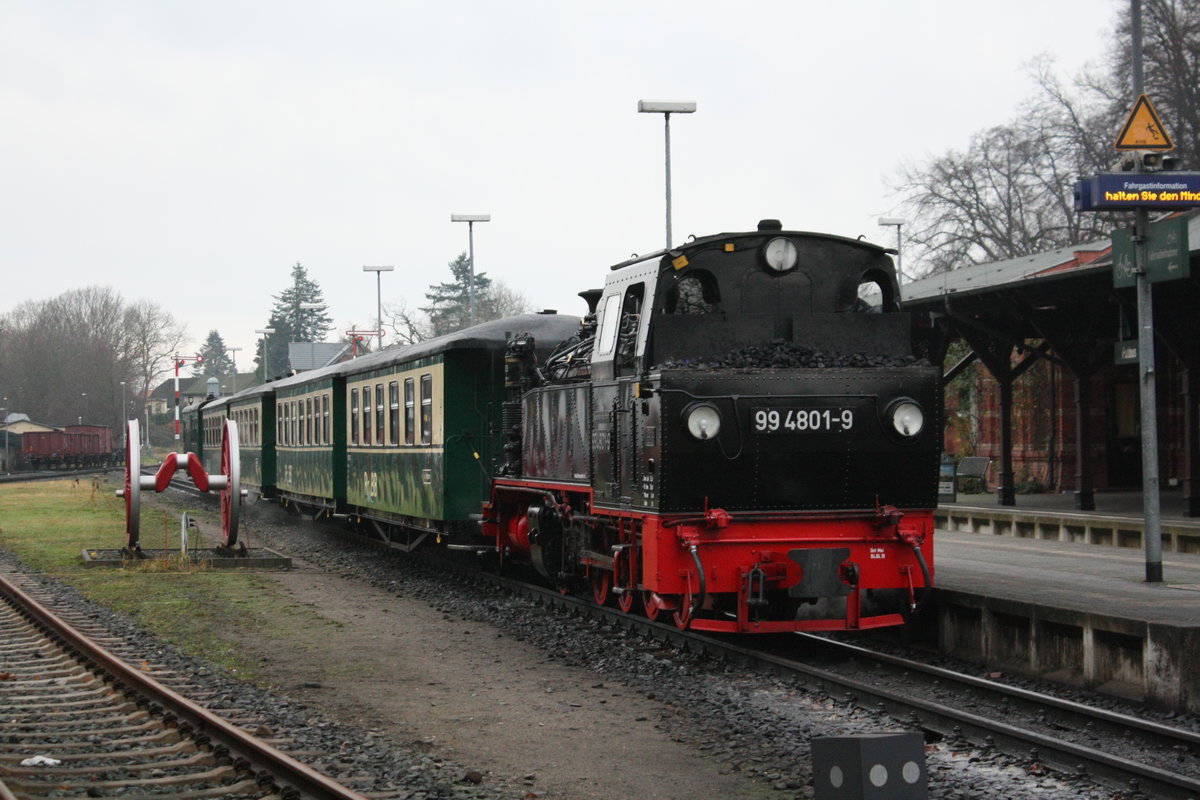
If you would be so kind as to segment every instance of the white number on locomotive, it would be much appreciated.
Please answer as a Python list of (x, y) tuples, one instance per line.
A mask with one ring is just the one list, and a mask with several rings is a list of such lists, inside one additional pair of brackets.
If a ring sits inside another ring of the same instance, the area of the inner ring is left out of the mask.
[(801, 408), (757, 408), (752, 411), (753, 430), (758, 433), (791, 432), (845, 432), (852, 428), (854, 421), (853, 409), (847, 408), (805, 409)]

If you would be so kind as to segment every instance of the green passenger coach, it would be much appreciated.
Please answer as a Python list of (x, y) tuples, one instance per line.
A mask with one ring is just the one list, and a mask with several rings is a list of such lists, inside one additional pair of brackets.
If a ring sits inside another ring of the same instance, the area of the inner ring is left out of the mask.
[(274, 383), (247, 389), (231, 397), (228, 404), (230, 418), (236, 422), (238, 427), (241, 483), (244, 488), (256, 490), (261, 497), (269, 498), (274, 496), (276, 485), (276, 411)]
[(275, 408), (275, 490), (283, 503), (292, 502), (309, 511), (334, 513), (340, 510), (345, 498), (345, 430), (338, 421), (344, 419), (343, 394), (344, 381), (338, 370), (343, 366), (339, 364), (281, 379), (273, 383)]
[(343, 364), (346, 417), (346, 512), (371, 521), (379, 534), (395, 547), (413, 547), (429, 533), (457, 535), (472, 532), (471, 525), (488, 493), (495, 461), (499, 459), (503, 434), (499, 421), (504, 389), (504, 352), (508, 337), (530, 332), (545, 353), (578, 331), (580, 321), (577, 317), (553, 314), (534, 314), (479, 324), (469, 329), (405, 347), (386, 349)]

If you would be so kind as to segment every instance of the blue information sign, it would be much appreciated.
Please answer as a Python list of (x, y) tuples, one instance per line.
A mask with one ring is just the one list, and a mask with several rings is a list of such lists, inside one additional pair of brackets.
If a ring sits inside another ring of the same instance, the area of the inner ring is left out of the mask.
[(1075, 190), (1075, 207), (1077, 211), (1131, 210), (1141, 207), (1151, 210), (1177, 210), (1200, 206), (1200, 172), (1163, 171), (1151, 173), (1103, 173), (1077, 182)]

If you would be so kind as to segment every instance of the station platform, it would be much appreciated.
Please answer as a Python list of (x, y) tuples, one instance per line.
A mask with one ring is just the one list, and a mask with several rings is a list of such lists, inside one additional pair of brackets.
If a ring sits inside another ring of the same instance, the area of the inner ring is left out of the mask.
[(940, 651), (985, 664), (988, 668), (1048, 678), (1183, 712), (1200, 713), (1200, 625), (1200, 519), (1182, 517), (1183, 502), (1165, 492), (1161, 504), (1163, 523), (1163, 583), (1147, 583), (1142, 537), (1144, 525), (1140, 492), (1096, 493), (1096, 512), (1076, 512), (1072, 495), (1018, 495), (1018, 507), (997, 507), (994, 495), (964, 495), (939, 509), (935, 546), (937, 597), (936, 643)]

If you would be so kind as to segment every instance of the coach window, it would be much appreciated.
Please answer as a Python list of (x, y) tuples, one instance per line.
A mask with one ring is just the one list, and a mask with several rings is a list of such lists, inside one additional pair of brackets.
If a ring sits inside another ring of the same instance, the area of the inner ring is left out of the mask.
[(420, 377), (421, 387), (421, 444), (432, 444), (433, 413), (432, 380), (431, 374), (425, 374)]
[(389, 443), (392, 445), (399, 445), (399, 385), (397, 381), (391, 381), (388, 385), (389, 417)]
[(330, 442), (330, 423), (329, 400), (329, 394), (327, 392), (321, 396), (322, 416), (322, 444), (327, 446)]
[(373, 442), (371, 438), (372, 424), (371, 418), (373, 411), (373, 405), (371, 387), (368, 385), (362, 388), (361, 440), (363, 445), (369, 445)]
[(410, 445), (414, 444), (415, 416), (414, 380), (410, 378), (406, 378), (404, 384), (405, 408), (405, 443)]
[(277, 403), (276, 414), (277, 420), (276, 424), (277, 428), (276, 435), (277, 444), (284, 444), (283, 429), (283, 422), (282, 403)]
[(314, 417), (314, 398), (306, 398), (306, 415), (305, 426), (306, 442), (309, 446), (315, 444), (316, 428), (316, 423)]
[(351, 444), (358, 444), (359, 407), (359, 390), (356, 388), (351, 390), (351, 415), (350, 434)]
[(300, 422), (299, 418), (302, 410), (302, 401), (294, 401), (290, 403), (291, 408), (290, 413), (291, 442), (296, 445), (300, 444)]
[(382, 446), (386, 443), (385, 434), (385, 400), (383, 388), (383, 384), (380, 383), (375, 385), (375, 399), (376, 403), (375, 424), (375, 444)]

